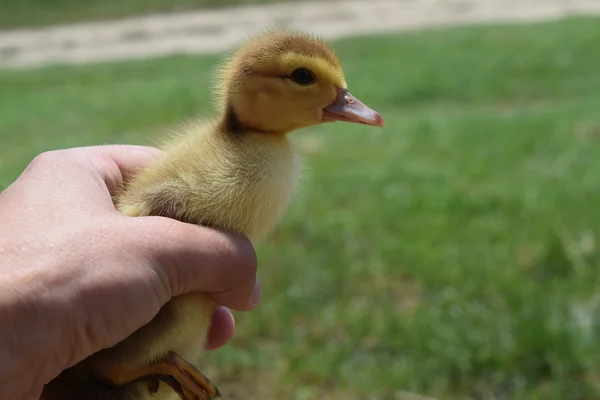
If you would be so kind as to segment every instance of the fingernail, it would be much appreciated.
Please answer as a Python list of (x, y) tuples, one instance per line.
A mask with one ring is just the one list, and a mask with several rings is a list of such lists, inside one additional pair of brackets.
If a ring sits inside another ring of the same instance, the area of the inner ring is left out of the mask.
[(262, 296), (262, 288), (258, 278), (257, 278), (255, 286), (253, 292), (252, 297), (253, 305), (255, 306), (259, 304), (261, 300)]

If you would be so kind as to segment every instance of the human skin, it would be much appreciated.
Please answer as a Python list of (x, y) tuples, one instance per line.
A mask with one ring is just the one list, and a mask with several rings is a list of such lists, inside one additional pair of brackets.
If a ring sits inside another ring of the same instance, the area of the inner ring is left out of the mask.
[(235, 324), (229, 308), (244, 311), (254, 309), (261, 299), (261, 289), (256, 277), (256, 255), (250, 242), (245, 238), (161, 217), (126, 217), (114, 208), (111, 196), (119, 191), (126, 176), (144, 165), (159, 153), (157, 149), (138, 146), (99, 146), (46, 152), (35, 158), (16, 181), (0, 194), (0, 391), (5, 399), (39, 399), (44, 385), (64, 370), (103, 348), (113, 346), (150, 321), (164, 304), (175, 296), (194, 291), (208, 292), (220, 306), (214, 313), (206, 348), (213, 349), (223, 346), (232, 336)]

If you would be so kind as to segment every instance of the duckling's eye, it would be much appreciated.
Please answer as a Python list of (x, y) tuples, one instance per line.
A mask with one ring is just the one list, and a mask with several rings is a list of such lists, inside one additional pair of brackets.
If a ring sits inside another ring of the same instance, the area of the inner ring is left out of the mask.
[(298, 68), (291, 73), (290, 78), (296, 83), (302, 85), (307, 85), (311, 84), (315, 82), (315, 78), (311, 71), (308, 70), (304, 68)]

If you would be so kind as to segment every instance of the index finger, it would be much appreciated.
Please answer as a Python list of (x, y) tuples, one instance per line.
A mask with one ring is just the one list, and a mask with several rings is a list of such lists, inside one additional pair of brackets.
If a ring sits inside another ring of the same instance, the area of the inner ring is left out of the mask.
[(140, 169), (146, 166), (160, 154), (160, 150), (153, 147), (146, 146), (126, 145), (105, 145), (103, 146), (95, 146), (79, 149), (88, 153), (87, 155), (97, 168), (111, 195), (116, 194), (123, 185), (124, 181)]

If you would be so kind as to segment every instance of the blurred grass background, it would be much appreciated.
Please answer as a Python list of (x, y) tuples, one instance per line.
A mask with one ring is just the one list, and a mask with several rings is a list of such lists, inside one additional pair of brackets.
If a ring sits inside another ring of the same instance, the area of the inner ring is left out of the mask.
[[(600, 298), (599, 283), (600, 184), (600, 81), (600, 18), (571, 18), (563, 21), (525, 25), (470, 27), (339, 41), (333, 45), (342, 60), (352, 93), (384, 115), (387, 126), (382, 130), (338, 123), (294, 134), (311, 167), (305, 194), (295, 203), (281, 228), (258, 250), (265, 299), (256, 312), (238, 315), (238, 329), (232, 344), (207, 356), (202, 368), (222, 389), (225, 399), (410, 399), (408, 392), (444, 399), (591, 399), (600, 397)], [(205, 57), (177, 57), (79, 67), (57, 67), (26, 71), (0, 71), (0, 188), (10, 183), (37, 153), (54, 148), (107, 143), (152, 143), (160, 134), (186, 118), (210, 113), (208, 86), (217, 56)]]

